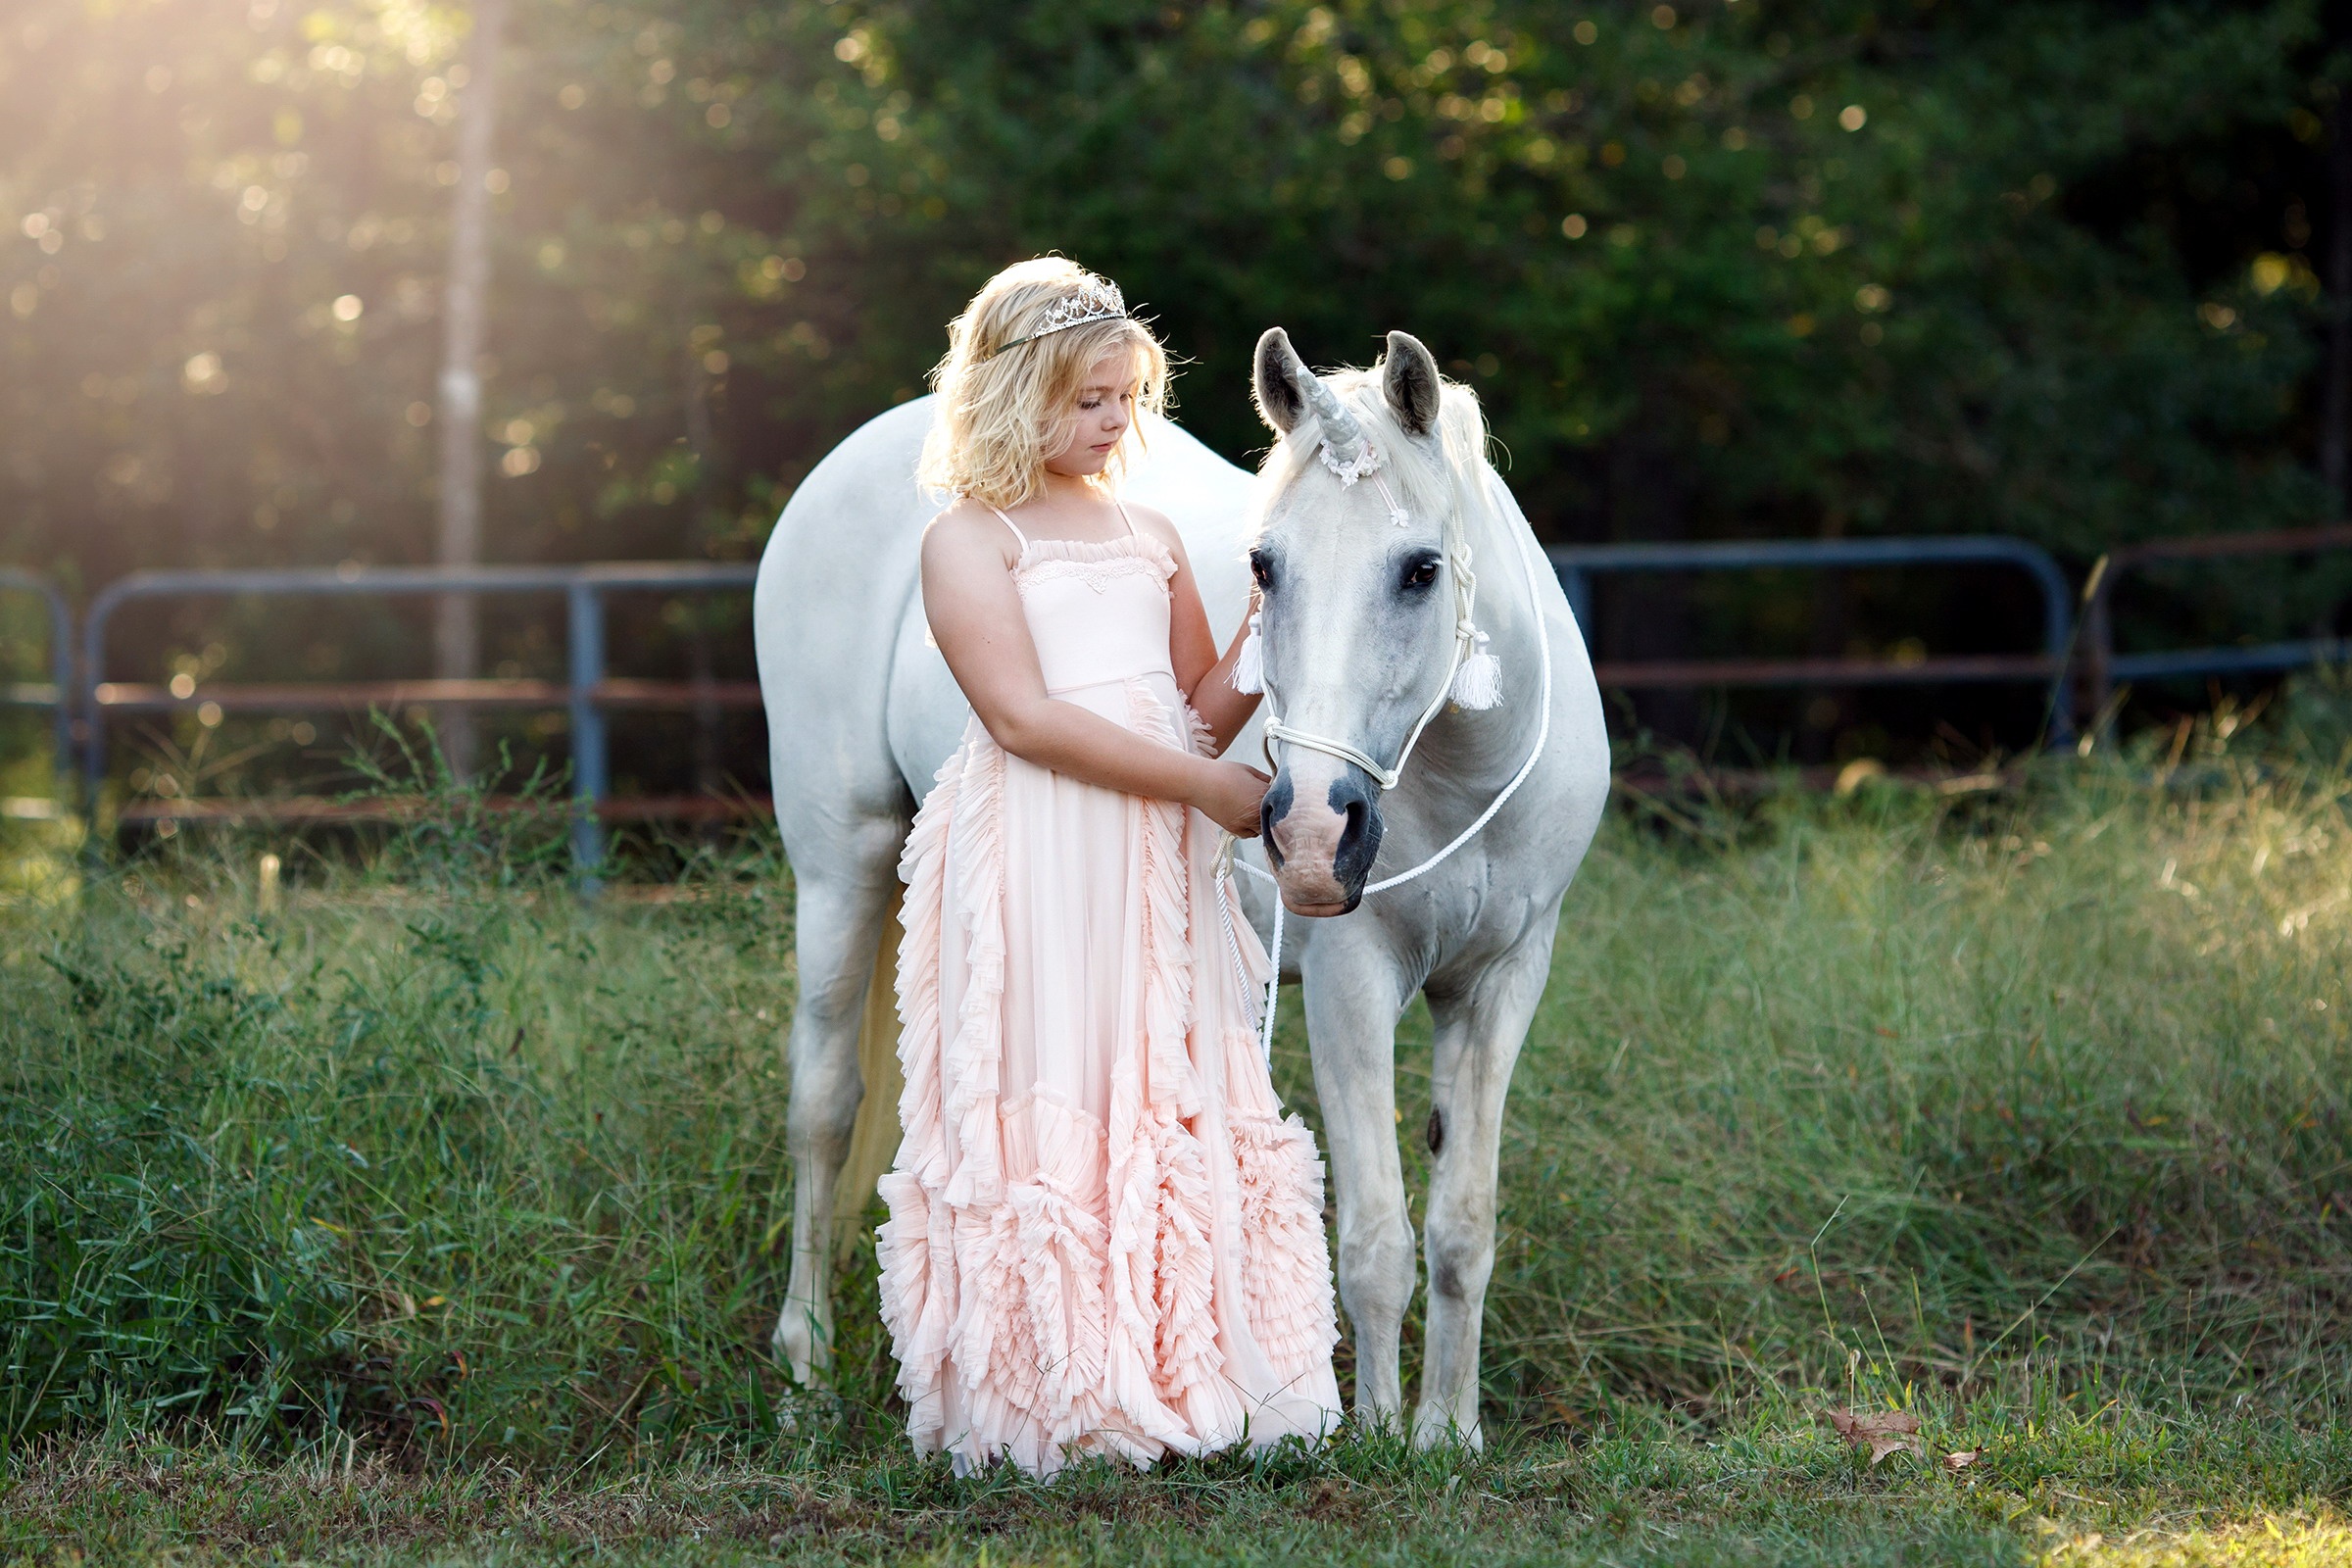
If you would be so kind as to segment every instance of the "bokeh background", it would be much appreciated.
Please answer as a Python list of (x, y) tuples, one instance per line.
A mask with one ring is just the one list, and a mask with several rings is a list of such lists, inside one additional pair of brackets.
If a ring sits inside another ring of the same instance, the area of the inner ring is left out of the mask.
[[(2338, 86), (2352, 72), (2352, 13), (2321, 4), (2001, 4), (2001, 0), (1258, 3), (504, 0), (13, 0), (0, 26), (0, 556), (88, 593), (134, 566), (433, 561), (450, 248), (466, 118), (494, 73), (482, 416), (485, 561), (754, 557), (794, 483), (849, 429), (921, 388), (951, 314), (995, 267), (1054, 249), (1116, 277), (1183, 358), (1179, 417), (1236, 462), (1263, 443), (1245, 393), (1250, 344), (1279, 322), (1316, 363), (1365, 362), (1388, 327), (1414, 330), (1486, 401), (1519, 497), (1548, 541), (2004, 531), (2045, 544), (2078, 571), (2123, 541), (2327, 522), (2341, 512), (2352, 362), (2339, 308), (2352, 287), (2352, 154)], [(1592, 638), (1604, 658), (2028, 649), (2035, 607), (1999, 573), (1913, 572), (1625, 580), (1601, 593)], [(1974, 758), (2032, 744), (2039, 701), (2026, 688), (1648, 696), (1617, 706), (1619, 734), (1730, 758)], [(122, 678), (324, 678), (430, 672), (423, 611), (341, 603), (152, 609), (124, 621), (111, 660)], [(2310, 561), (2160, 573), (2119, 610), (2127, 645), (2302, 634), (2333, 628), (2352, 576)], [(616, 669), (748, 674), (747, 607), (726, 598), (637, 605), (614, 623)], [(686, 746), (675, 718), (616, 726), (620, 792), (762, 786), (766, 760), (749, 713)], [(304, 782), (335, 770), (336, 736), (280, 719), (214, 739), (208, 791)], [(485, 606), (481, 674), (560, 674), (562, 626), (552, 606)], [(503, 719), (503, 739), (562, 759), (561, 716)], [(2130, 720), (2212, 700), (2198, 688), (2138, 694)], [(197, 743), (161, 724), (148, 752)]]

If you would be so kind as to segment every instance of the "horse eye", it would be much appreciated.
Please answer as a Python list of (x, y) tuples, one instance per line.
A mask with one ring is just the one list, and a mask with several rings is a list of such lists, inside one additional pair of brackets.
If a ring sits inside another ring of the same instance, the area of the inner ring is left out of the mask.
[(1418, 560), (1406, 568), (1403, 585), (1413, 588), (1424, 588), (1433, 585), (1437, 578), (1440, 563), (1435, 557)]
[(1267, 589), (1271, 587), (1272, 571), (1271, 562), (1262, 551), (1253, 550), (1250, 556), (1250, 564), (1252, 576), (1259, 589)]

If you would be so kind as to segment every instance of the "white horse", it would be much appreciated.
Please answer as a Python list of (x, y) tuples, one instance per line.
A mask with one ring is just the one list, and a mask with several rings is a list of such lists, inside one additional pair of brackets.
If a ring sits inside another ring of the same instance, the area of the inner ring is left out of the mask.
[[(1339, 1202), (1339, 1287), (1356, 1335), (1356, 1414), (1377, 1424), (1402, 1416), (1398, 1339), (1416, 1269), (1396, 1131), (1394, 1027), (1416, 989), (1427, 997), (1438, 1031), (1427, 1136), (1435, 1161), (1426, 1213), (1431, 1298), (1416, 1439), (1480, 1441), (1478, 1348), (1493, 1240), (1501, 1112), (1510, 1073), (1545, 981), (1560, 903), (1597, 823), (1609, 781), (1601, 710), (1581, 635), (1520, 512), (1485, 461), (1483, 423), (1468, 392), (1446, 386), (1425, 348), (1399, 332), (1375, 369), (1317, 379), (1275, 329), (1257, 347), (1257, 403), (1279, 441), (1257, 485), (1172, 425), (1153, 421), (1126, 493), (1169, 514), (1184, 534), (1220, 643), (1238, 626), (1251, 573), (1261, 585), (1264, 681), (1283, 727), (1263, 816), (1284, 905), (1314, 919), (1287, 924), (1284, 970), (1303, 978), (1310, 1047)], [(836, 1227), (856, 1222), (895, 1143), (897, 1075), (888, 983), (896, 859), (916, 804), (960, 734), (967, 710), (925, 631), (916, 583), (919, 528), (933, 509), (911, 478), (930, 411), (920, 402), (883, 416), (851, 436), (810, 474), (786, 509), (761, 562), (755, 615), (779, 827), (796, 875), (800, 1001), (789, 1039), (794, 1261), (774, 1344), (805, 1382), (829, 1365)], [(1480, 711), (1438, 702), (1467, 651), (1462, 571), (1476, 562), (1475, 626), (1499, 663), (1501, 702)], [(1407, 884), (1363, 898), (1367, 883), (1424, 862), (1472, 823), (1518, 777), (1509, 801), (1445, 861)], [(1318, 452), (1361, 458), (1369, 441), (1378, 484), (1344, 483)], [(1263, 936), (1273, 910), (1251, 876), (1245, 897)]]

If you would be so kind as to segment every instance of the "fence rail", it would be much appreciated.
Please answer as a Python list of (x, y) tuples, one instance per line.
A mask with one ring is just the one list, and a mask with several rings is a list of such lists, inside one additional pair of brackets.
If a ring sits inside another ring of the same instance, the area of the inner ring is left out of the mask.
[[(83, 630), (83, 800), (96, 803), (104, 780), (107, 724), (112, 713), (201, 710), (210, 703), (221, 713), (312, 711), (414, 705), (477, 709), (563, 709), (568, 713), (573, 759), (573, 853), (583, 869), (602, 864), (605, 823), (618, 814), (654, 814), (642, 804), (628, 813), (611, 811), (607, 711), (759, 706), (756, 682), (615, 680), (605, 674), (605, 596), (633, 591), (710, 592), (746, 590), (755, 584), (758, 568), (750, 564), (606, 563), (558, 566), (298, 568), (260, 570), (137, 572), (107, 586), (93, 602)], [(132, 603), (165, 598), (267, 596), (433, 596), (561, 592), (567, 605), (567, 681), (450, 679), (285, 684), (190, 682), (184, 690), (105, 680), (107, 634), (118, 612)], [(270, 816), (289, 820), (332, 820), (323, 803), (172, 804), (128, 813), (128, 819)], [(680, 816), (709, 813), (664, 801)]]
[(2038, 546), (2003, 535), (1822, 540), (1784, 540), (1559, 546), (1546, 551), (1581, 626), (1590, 627), (1593, 574), (1780, 568), (1836, 569), (1962, 564), (2003, 565), (2026, 572), (2041, 596), (2042, 647), (2040, 654), (1936, 656), (1914, 659), (1753, 659), (1596, 663), (1593, 674), (1601, 685), (1623, 689), (1762, 686), (1838, 686), (1984, 682), (2047, 683), (2046, 726), (2052, 745), (2072, 741), (2073, 713), (2067, 692), (2067, 667), (2074, 635), (2072, 589), (2057, 563)]
[[(606, 822), (756, 815), (760, 803), (711, 797), (612, 801), (607, 714), (617, 711), (759, 710), (757, 681), (646, 679), (607, 673), (605, 600), (616, 592), (742, 592), (756, 583), (755, 564), (660, 562), (462, 568), (360, 567), (137, 572), (110, 584), (93, 599), (77, 639), (65, 594), (39, 573), (0, 566), (0, 593), (31, 594), (44, 602), (51, 681), (0, 683), (0, 705), (52, 710), (62, 815), (71, 800), (77, 761), (84, 808), (97, 801), (105, 776), (109, 722), (123, 715), (215, 710), (223, 714), (426, 707), (476, 710), (563, 710), (568, 714), (574, 762), (573, 850), (584, 867), (602, 862)], [(1943, 564), (1997, 564), (2025, 573), (2040, 598), (2040, 651), (1892, 659), (1804, 658), (1603, 662), (1593, 667), (1601, 685), (1630, 690), (1703, 687), (1911, 685), (1984, 681), (2047, 685), (2048, 733), (2054, 745), (2072, 739), (2078, 711), (2069, 677), (2081, 675), (2081, 711), (2103, 716), (2120, 682), (2192, 675), (2270, 673), (2352, 658), (2352, 639), (2323, 637), (2260, 645), (2118, 654), (2113, 647), (2111, 605), (2121, 579), (2151, 562), (2301, 554), (2352, 547), (2352, 523), (2325, 527), (2156, 541), (2118, 549), (2095, 562), (2084, 586), (2079, 650), (2072, 585), (2051, 556), (2032, 543), (1999, 535), (1553, 546), (1546, 552), (1581, 623), (1590, 626), (1593, 578), (1608, 573), (1895, 567)], [(169, 598), (487, 595), (560, 593), (566, 601), (566, 678), (158, 684), (106, 679), (107, 635), (127, 606)], [(328, 822), (383, 818), (384, 807), (300, 797), (294, 800), (132, 802), (117, 814), (122, 822), (176, 820)]]
[[(371, 824), (412, 820), (423, 813), (423, 806), (409, 807), (400, 802), (353, 801), (322, 797), (285, 797), (265, 799), (210, 798), (140, 801), (122, 806), (116, 818), (122, 823), (199, 822), (238, 824), (260, 822), (290, 825)], [(604, 823), (742, 821), (769, 815), (767, 803), (743, 797), (694, 796), (608, 799), (594, 805), (595, 816)], [(483, 804), (492, 812), (536, 809), (535, 803), (516, 797), (492, 797)]]
[[(461, 707), (491, 710), (543, 709), (566, 706), (572, 689), (566, 684), (540, 680), (421, 679), (368, 682), (301, 683), (209, 683), (187, 696), (176, 695), (166, 685), (109, 682), (96, 687), (95, 702), (109, 712), (158, 712), (200, 709), (209, 703), (224, 712), (273, 713), (316, 711), (325, 708)], [(706, 703), (734, 708), (758, 708), (761, 698), (756, 681), (670, 681), (606, 678), (590, 688), (590, 700), (603, 710), (666, 710)]]
[(2084, 592), (2084, 708), (2096, 722), (2105, 722), (2116, 683), (2191, 675), (2271, 673), (2352, 660), (2352, 640), (2323, 637), (2250, 646), (2213, 647), (2121, 655), (2114, 651), (2111, 607), (2117, 584), (2127, 575), (2150, 563), (2305, 554), (2352, 547), (2352, 525), (2339, 524), (2313, 528), (2201, 536), (2156, 541), (2119, 548), (2094, 562)]

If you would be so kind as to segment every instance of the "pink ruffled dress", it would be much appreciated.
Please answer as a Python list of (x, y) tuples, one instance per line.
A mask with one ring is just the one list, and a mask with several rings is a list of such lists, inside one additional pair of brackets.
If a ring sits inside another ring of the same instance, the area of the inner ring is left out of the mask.
[[(1003, 1458), (1046, 1476), (1079, 1453), (1114, 1454), (1135, 1463), (1332, 1431), (1339, 1421), (1332, 1275), (1322, 1217), (1323, 1171), (1307, 1128), (1282, 1112), (1252, 1032), (1267, 957), (1217, 870), (1218, 827), (1189, 808), (1083, 783), (1004, 754), (975, 717), (916, 818), (900, 866), (906, 889), (899, 976), (904, 1141), (881, 1189), (890, 1216), (879, 1232), (880, 1294), (916, 1450), (949, 1452), (961, 1473)], [(1102, 543), (1022, 540), (1014, 576), (1050, 693), (1171, 747), (1204, 750), (1205, 732), (1177, 690), (1170, 664), (1169, 553), (1130, 524), (1128, 537)]]

